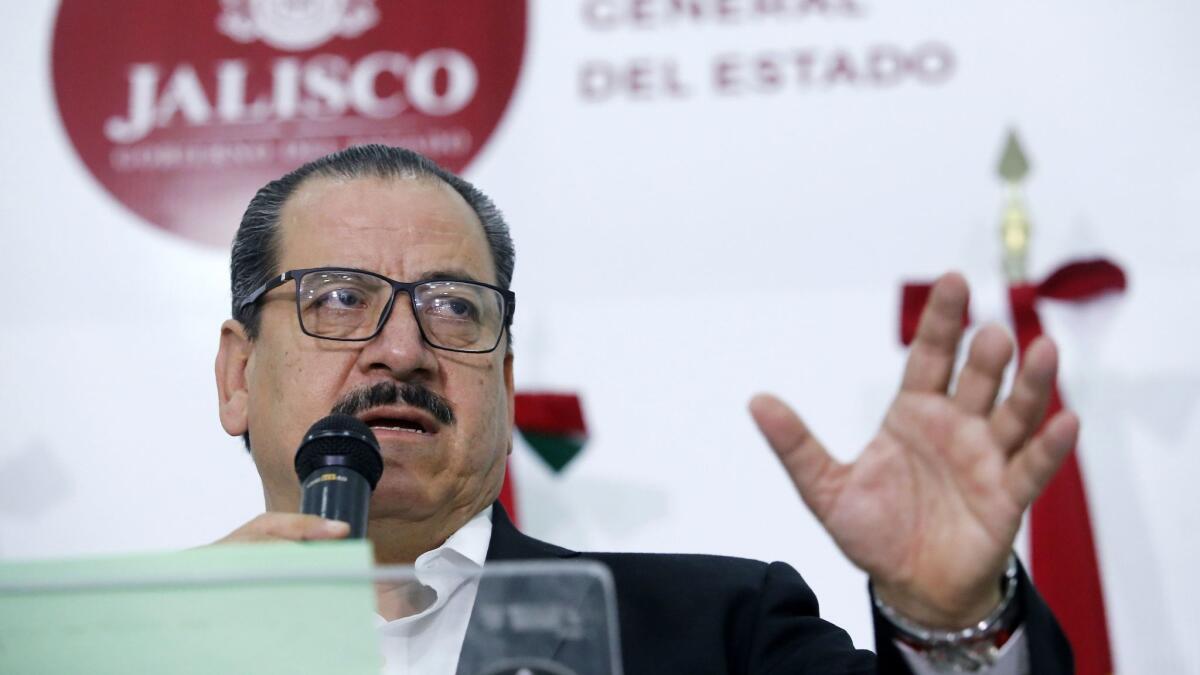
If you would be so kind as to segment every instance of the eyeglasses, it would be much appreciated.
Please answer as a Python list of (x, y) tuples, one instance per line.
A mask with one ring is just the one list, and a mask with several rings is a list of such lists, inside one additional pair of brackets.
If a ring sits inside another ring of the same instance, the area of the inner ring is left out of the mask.
[(313, 268), (287, 271), (255, 290), (238, 307), (238, 317), (270, 290), (295, 279), (297, 312), (302, 331), (312, 337), (342, 341), (367, 341), (378, 335), (389, 318), (398, 292), (407, 294), (422, 337), (432, 347), (455, 352), (484, 353), (493, 351), (498, 345), (505, 328), (510, 325), (515, 308), (515, 294), (508, 290), (478, 282), (453, 279), (441, 279), (411, 283), (399, 282), (375, 273), (346, 268)]

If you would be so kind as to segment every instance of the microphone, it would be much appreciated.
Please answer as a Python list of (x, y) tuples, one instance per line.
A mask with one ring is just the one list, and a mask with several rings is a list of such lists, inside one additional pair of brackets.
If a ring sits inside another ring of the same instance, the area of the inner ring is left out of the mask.
[(383, 463), (377, 439), (367, 425), (353, 416), (337, 414), (320, 419), (309, 429), (295, 455), (295, 469), (300, 480), (301, 492), (301, 513), (347, 522), (350, 526), (349, 538), (364, 538), (366, 531), (369, 499), (383, 472)]

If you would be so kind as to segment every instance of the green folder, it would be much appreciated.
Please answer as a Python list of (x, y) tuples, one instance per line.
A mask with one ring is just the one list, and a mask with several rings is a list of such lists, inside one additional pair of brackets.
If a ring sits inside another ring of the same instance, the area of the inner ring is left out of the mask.
[(295, 542), (211, 546), (179, 552), (64, 560), (0, 562), (0, 673), (178, 674), (243, 673), (293, 675), (309, 673), (379, 674), (382, 664), (374, 622), (376, 605), (371, 578), (372, 555), (368, 542)]

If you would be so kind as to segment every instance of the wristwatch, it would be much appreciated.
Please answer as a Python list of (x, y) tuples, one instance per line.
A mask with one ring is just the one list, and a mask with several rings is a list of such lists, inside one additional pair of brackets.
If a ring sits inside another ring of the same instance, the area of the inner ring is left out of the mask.
[(1021, 613), (1016, 595), (1018, 567), (1015, 555), (1010, 555), (1007, 567), (1001, 582), (1002, 601), (987, 617), (966, 628), (952, 631), (929, 628), (907, 618), (881, 600), (877, 594), (872, 593), (874, 606), (893, 625), (899, 640), (925, 657), (931, 666), (940, 673), (971, 673), (978, 672), (995, 664), (1000, 650), (1019, 624)]

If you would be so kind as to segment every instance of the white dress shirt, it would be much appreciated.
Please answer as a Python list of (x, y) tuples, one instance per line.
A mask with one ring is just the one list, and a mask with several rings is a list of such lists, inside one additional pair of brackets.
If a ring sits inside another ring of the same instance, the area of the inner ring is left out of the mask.
[[(414, 566), (417, 580), (432, 590), (435, 596), (427, 607), (413, 615), (389, 621), (377, 615), (377, 622), (386, 675), (455, 675), (479, 584), (479, 573), (485, 562), (492, 531), (492, 507), (488, 506), (447, 539), (443, 545), (418, 557)], [(981, 675), (1028, 675), (1028, 657), (1023, 630), (1019, 628), (1001, 649), (999, 661), (989, 670), (981, 671)], [(904, 644), (896, 642), (915, 675), (940, 675), (924, 657)]]
[(387, 675), (454, 675), (479, 585), (479, 571), (484, 565), (492, 530), (492, 507), (488, 506), (475, 516), (437, 548), (423, 554), (414, 562), (415, 574), (419, 582), (432, 589), (437, 596), (430, 605), (416, 614), (390, 621), (377, 617), (382, 654), (385, 661), (383, 672)]

